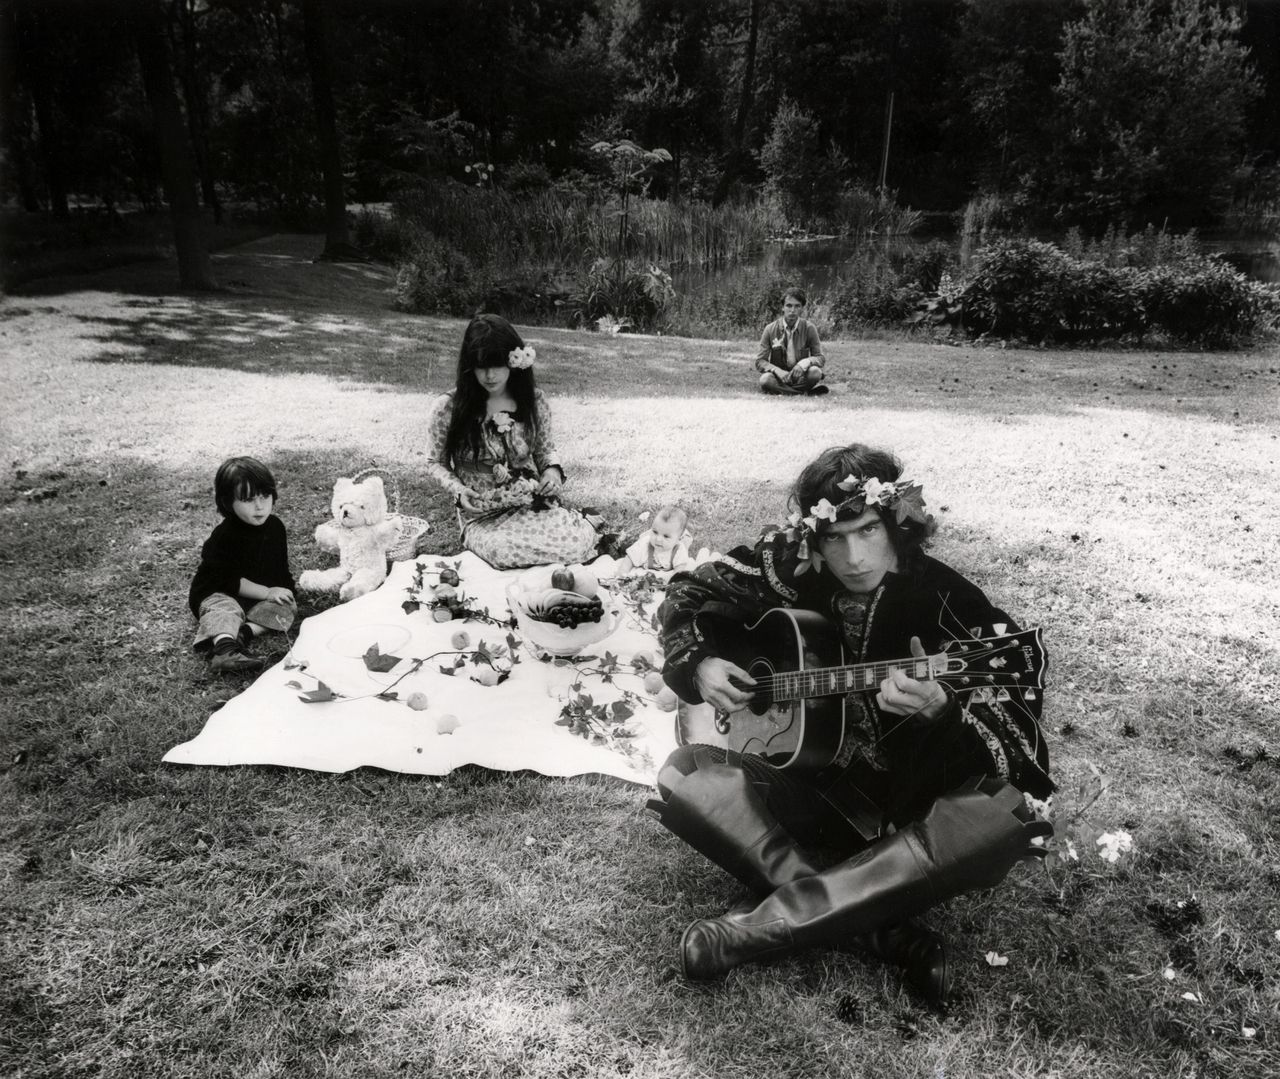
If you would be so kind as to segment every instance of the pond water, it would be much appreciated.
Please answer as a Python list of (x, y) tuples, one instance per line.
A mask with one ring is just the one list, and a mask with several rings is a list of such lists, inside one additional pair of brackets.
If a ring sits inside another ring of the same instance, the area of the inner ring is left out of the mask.
[[(874, 260), (898, 258), (913, 249), (941, 239), (960, 248), (957, 237), (919, 236), (842, 240), (836, 239), (770, 243), (752, 260), (714, 267), (686, 267), (672, 271), (673, 283), (678, 293), (687, 294), (719, 290), (743, 280), (764, 273), (784, 275), (817, 296), (830, 288), (840, 277), (848, 275), (850, 264), (869, 257)], [(1203, 237), (1199, 244), (1205, 253), (1221, 253), (1240, 271), (1257, 280), (1269, 283), (1280, 283), (1280, 239), (1228, 237), (1223, 238)]]

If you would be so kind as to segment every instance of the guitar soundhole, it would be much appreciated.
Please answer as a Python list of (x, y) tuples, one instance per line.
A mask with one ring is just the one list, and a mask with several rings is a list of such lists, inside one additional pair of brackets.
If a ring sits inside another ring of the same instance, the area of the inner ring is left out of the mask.
[(769, 685), (774, 675), (774, 669), (761, 659), (749, 666), (749, 673), (756, 682), (758, 687), (748, 707), (754, 715), (764, 715), (772, 705), (772, 695), (765, 687)]

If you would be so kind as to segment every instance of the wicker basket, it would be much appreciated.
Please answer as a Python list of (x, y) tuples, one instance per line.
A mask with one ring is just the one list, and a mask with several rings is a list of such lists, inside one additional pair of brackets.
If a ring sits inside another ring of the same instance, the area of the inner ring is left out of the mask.
[[(396, 525), (398, 532), (396, 538), (387, 550), (387, 558), (391, 561), (407, 561), (415, 559), (419, 553), (419, 542), (430, 530), (430, 523), (425, 519), (399, 512), (400, 495), (398, 482), (392, 473), (382, 468), (372, 467), (363, 470), (352, 477), (354, 483), (376, 474), (383, 478), (385, 487), (389, 485), (391, 497), (391, 509), (386, 518)], [(331, 520), (331, 524), (337, 525), (337, 521)]]
[(537, 651), (555, 656), (568, 657), (573, 656), (610, 635), (618, 625), (620, 613), (610, 594), (602, 588), (598, 594), (605, 609), (599, 622), (584, 622), (574, 628), (567, 628), (551, 622), (543, 622), (532, 618), (521, 601), (519, 586), (513, 583), (507, 590), (508, 606), (511, 613), (516, 619), (519, 630)]

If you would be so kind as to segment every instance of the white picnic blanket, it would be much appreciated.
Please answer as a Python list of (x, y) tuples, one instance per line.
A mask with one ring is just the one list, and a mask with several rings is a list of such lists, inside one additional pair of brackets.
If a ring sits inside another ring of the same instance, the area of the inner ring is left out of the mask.
[[(487, 610), (496, 619), (509, 618), (506, 591), (519, 571), (496, 571), (470, 553), (395, 563), (385, 583), (377, 591), (304, 620), (291, 654), (210, 716), (196, 738), (172, 748), (163, 759), (168, 763), (202, 765), (268, 764), (335, 772), (370, 766), (407, 773), (442, 775), (465, 763), (501, 770), (528, 769), (555, 776), (601, 773), (648, 785), (675, 744), (675, 712), (663, 711), (643, 683), (645, 657), (660, 665), (661, 655), (650, 619), (662, 592), (647, 600), (609, 595), (617, 627), (582, 656), (557, 663), (539, 659), (524, 632), (477, 621), (433, 621), (428, 593), (414, 588), (415, 576), (434, 584), (439, 566), (456, 567), (470, 610)], [(502, 668), (513, 657), (509, 678), (497, 685), (485, 686), (469, 677), (490, 665), (471, 656), (482, 643)], [(370, 669), (365, 657), (372, 645), (380, 655), (401, 658), (388, 672)], [(567, 704), (579, 720), (576, 729), (560, 724)], [(417, 711), (408, 704), (414, 694), (426, 694), (426, 708)], [(471, 641), (458, 650), (451, 638), (461, 630)], [(421, 609), (406, 611), (403, 605), (416, 598), (425, 601)], [(440, 671), (461, 659), (464, 665), (448, 676)]]

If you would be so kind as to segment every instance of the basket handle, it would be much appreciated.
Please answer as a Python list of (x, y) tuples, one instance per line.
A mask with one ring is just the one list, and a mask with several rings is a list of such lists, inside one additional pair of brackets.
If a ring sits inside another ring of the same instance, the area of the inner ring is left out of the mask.
[(357, 483), (369, 476), (376, 474), (384, 478), (384, 482), (389, 481), (391, 486), (392, 500), (392, 512), (399, 514), (400, 496), (398, 481), (393, 473), (386, 469), (376, 466), (369, 466), (352, 477), (352, 482)]

